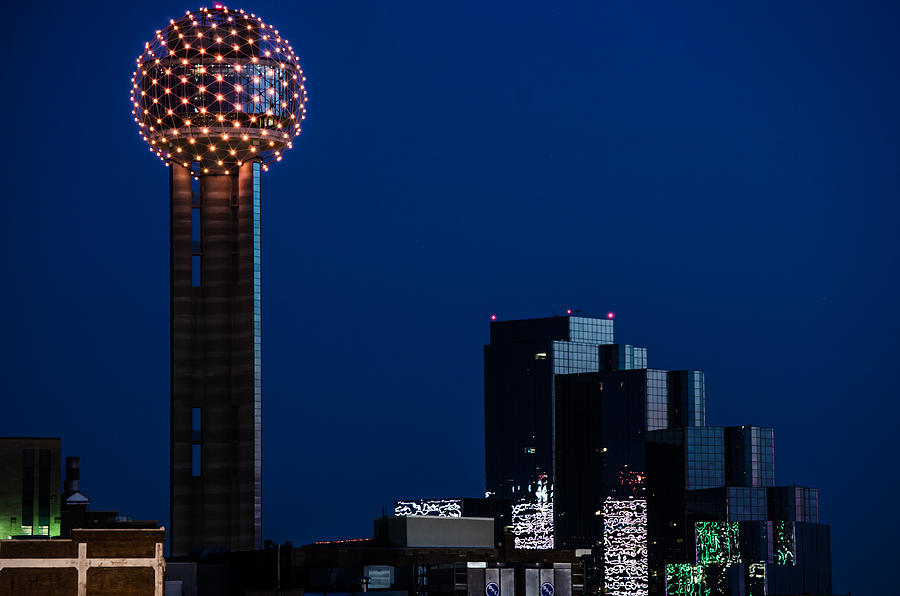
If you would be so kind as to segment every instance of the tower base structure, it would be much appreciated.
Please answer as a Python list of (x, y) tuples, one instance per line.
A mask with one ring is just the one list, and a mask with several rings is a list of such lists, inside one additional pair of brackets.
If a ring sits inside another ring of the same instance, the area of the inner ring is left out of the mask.
[(170, 554), (178, 557), (199, 550), (250, 550), (262, 547), (261, 456), (260, 163), (244, 162), (235, 173), (195, 176), (188, 167), (170, 163), (171, 249), (171, 321)]

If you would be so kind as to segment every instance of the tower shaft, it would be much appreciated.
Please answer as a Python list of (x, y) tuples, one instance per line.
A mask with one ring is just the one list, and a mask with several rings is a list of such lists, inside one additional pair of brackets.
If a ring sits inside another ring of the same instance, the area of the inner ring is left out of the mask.
[(235, 175), (207, 175), (194, 182), (189, 169), (170, 164), (171, 233), (171, 403), (170, 471), (171, 555), (180, 556), (197, 549), (249, 550), (261, 547), (261, 509), (260, 258), (260, 164), (244, 162)]

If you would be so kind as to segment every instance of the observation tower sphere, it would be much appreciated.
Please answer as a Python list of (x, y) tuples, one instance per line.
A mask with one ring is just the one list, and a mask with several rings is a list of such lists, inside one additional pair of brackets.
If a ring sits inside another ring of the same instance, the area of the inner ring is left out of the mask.
[(131, 100), (134, 118), (142, 137), (161, 160), (191, 168), (193, 175), (216, 174), (234, 174), (244, 162), (259, 161), (265, 171), (273, 161), (279, 161), (300, 132), (306, 109), (307, 96), (302, 69), (290, 44), (275, 27), (255, 15), (216, 4), (213, 8), (202, 8), (170, 22), (165, 28), (157, 31), (138, 59), (131, 83)]

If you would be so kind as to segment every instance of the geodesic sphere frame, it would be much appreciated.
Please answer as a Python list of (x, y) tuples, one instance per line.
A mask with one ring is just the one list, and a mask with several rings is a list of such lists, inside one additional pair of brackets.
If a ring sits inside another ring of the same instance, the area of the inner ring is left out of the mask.
[(190, 167), (195, 174), (232, 174), (245, 162), (258, 160), (267, 171), (269, 163), (280, 160), (300, 130), (306, 111), (307, 95), (303, 73), (292, 47), (279, 31), (255, 15), (216, 4), (214, 8), (202, 8), (170, 23), (165, 29), (158, 30), (137, 60), (137, 69), (132, 77), (131, 99), (133, 114), (142, 137), (161, 160)]

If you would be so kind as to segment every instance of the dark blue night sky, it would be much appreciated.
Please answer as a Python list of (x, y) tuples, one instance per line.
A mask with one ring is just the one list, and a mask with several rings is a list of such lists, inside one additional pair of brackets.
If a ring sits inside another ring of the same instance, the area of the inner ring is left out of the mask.
[[(308, 76), (309, 117), (294, 149), (263, 178), (264, 538), (297, 542), (371, 535), (372, 519), (395, 497), (479, 495), (483, 492), (482, 352), (491, 312), (502, 319), (549, 315), (572, 307), (597, 316), (615, 310), (618, 340), (648, 347), (651, 367), (700, 368), (708, 373), (708, 423), (775, 426), (777, 482), (820, 487), (821, 516), (831, 524), (835, 593), (897, 594), (898, 394), (900, 240), (900, 4), (889, 2), (610, 3), (458, 2), (260, 2), (242, 7), (262, 15), (290, 38)], [(3, 401), (0, 435), (61, 436), (64, 454), (82, 456), (82, 488), (96, 506), (165, 522), (168, 515), (168, 176), (132, 124), (128, 94), (134, 60), (156, 29), (195, 6), (169, 0), (149, 3), (26, 3), (7, 9), (2, 95), (4, 188)]]

